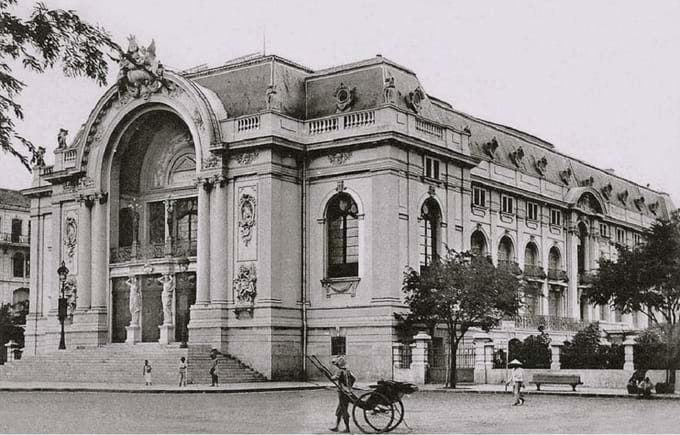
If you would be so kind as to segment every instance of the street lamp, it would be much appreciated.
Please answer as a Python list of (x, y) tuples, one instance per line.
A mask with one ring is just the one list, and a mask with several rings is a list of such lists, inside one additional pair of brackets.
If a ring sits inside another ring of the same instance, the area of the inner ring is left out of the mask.
[(60, 337), (59, 350), (66, 350), (65, 342), (64, 323), (67, 316), (67, 300), (65, 296), (65, 285), (69, 270), (66, 266), (63, 260), (60, 266), (57, 271), (59, 276), (60, 288), (60, 296), (58, 300), (58, 318), (60, 322), (61, 329), (60, 333)]

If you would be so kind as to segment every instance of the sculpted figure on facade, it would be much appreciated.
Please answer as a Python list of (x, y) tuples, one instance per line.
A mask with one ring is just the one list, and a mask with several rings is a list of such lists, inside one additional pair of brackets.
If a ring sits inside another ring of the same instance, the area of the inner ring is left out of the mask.
[(65, 247), (66, 255), (71, 261), (75, 255), (75, 251), (77, 244), (77, 219), (73, 216), (66, 217), (65, 232), (64, 243)]
[(64, 295), (67, 300), (67, 315), (72, 318), (76, 309), (77, 303), (77, 287), (76, 280), (73, 276), (64, 282)]
[(236, 277), (233, 282), (233, 289), (235, 297), (238, 303), (244, 305), (250, 305), (254, 304), (254, 300), (257, 293), (256, 290), (256, 271), (255, 264), (252, 263), (247, 265), (243, 264), (240, 265)]
[(397, 92), (395, 84), (395, 79), (391, 76), (387, 76), (384, 83), (383, 88), (383, 100), (384, 104), (396, 104), (397, 100)]
[(252, 232), (256, 222), (256, 202), (255, 197), (249, 194), (243, 194), (239, 201), (239, 225), (241, 238), (245, 246), (248, 246), (252, 238)]
[(32, 152), (31, 166), (34, 167), (41, 167), (45, 166), (44, 156), (46, 152), (46, 148), (40, 146), (35, 149)]
[(129, 308), (131, 317), (130, 326), (139, 326), (140, 322), (141, 304), (141, 293), (139, 287), (137, 278), (134, 276), (130, 276), (126, 281), (126, 283), (129, 287)]
[(58, 144), (57, 145), (57, 149), (64, 149), (68, 147), (67, 142), (67, 140), (68, 130), (61, 128), (60, 128), (57, 139)]
[(158, 92), (163, 86), (170, 88), (169, 84), (164, 78), (164, 66), (157, 60), (156, 53), (155, 41), (152, 40), (151, 44), (147, 47), (139, 46), (134, 35), (128, 38), (128, 48), (119, 61), (120, 69), (117, 81), (118, 93), (119, 98), (123, 101), (125, 96), (131, 96), (135, 98), (142, 96), (147, 99), (152, 93)]
[(281, 101), (277, 92), (276, 85), (272, 84), (267, 87), (265, 94), (265, 101), (267, 110), (277, 111), (281, 111), (282, 109)]
[(175, 288), (175, 282), (174, 277), (170, 274), (166, 274), (157, 279), (162, 285), (161, 299), (163, 308), (163, 324), (173, 324), (173, 311), (172, 307), (173, 301), (173, 296)]

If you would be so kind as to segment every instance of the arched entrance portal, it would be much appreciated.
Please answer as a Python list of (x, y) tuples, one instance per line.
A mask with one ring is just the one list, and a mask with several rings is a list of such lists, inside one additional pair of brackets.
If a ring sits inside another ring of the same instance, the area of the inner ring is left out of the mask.
[(110, 185), (110, 224), (112, 288), (111, 337), (112, 342), (188, 341), (189, 308), (196, 300), (196, 279), (191, 267), (195, 262), (197, 243), (198, 210), (195, 184), (196, 155), (191, 135), (185, 123), (173, 111), (155, 110), (143, 114), (130, 123), (120, 137), (112, 163)]

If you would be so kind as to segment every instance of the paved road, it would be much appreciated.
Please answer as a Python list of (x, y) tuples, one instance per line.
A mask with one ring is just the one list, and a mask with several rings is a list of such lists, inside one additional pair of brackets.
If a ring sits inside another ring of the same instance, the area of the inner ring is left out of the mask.
[[(329, 390), (291, 392), (269, 392), (234, 394), (166, 394), (46, 392), (40, 393), (0, 392), (0, 433), (176, 433), (180, 432), (259, 433), (323, 433), (333, 423), (336, 393)], [(669, 400), (647, 401), (617, 398), (592, 398), (553, 396), (529, 396), (525, 407), (512, 407), (510, 395), (493, 394), (421, 392), (405, 399), (406, 421), (415, 433), (465, 432), (473, 433), (641, 433), (680, 432), (679, 402)], [(394, 433), (408, 433), (408, 429), (402, 425)]]

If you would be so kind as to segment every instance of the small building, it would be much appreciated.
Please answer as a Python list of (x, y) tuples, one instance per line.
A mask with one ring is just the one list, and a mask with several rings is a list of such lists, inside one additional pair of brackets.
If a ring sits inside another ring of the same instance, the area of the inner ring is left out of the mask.
[(22, 195), (21, 191), (0, 188), (0, 305), (8, 304), (12, 305), (29, 300), (29, 293), (30, 253), (29, 246), (31, 224), (29, 216), (30, 206), (30, 200)]
[(607, 307), (593, 307), (580, 297), (599, 256), (613, 256), (615, 243), (638, 244), (653, 221), (674, 209), (669, 196), (560, 153), (552, 144), (516, 129), (473, 117), (428, 94), (413, 71), (382, 57), (316, 71), (275, 55), (248, 57), (217, 67), (180, 72), (140, 70), (125, 64), (118, 84), (106, 91), (70, 144), (59, 144), (53, 165), (40, 167), (29, 190), (34, 235), (30, 256), (35, 259), (26, 351), (44, 353), (58, 348), (57, 298), (61, 288), (56, 271), (63, 260), (70, 273), (64, 285), (70, 304), (65, 336), (69, 347), (145, 342), (206, 344), (237, 357), (272, 380), (301, 377), (305, 354), (346, 354), (357, 371), (368, 378), (391, 377), (393, 344), (397, 339), (394, 313), (405, 311), (401, 291), (404, 266), (425, 267), (447, 247), (490, 255), (495, 265), (521, 271), (533, 284), (522, 316), (512, 320), (512, 334), (505, 328), (494, 332), (499, 339), (534, 332), (540, 324), (555, 334), (570, 335), (584, 322), (598, 320), (620, 330), (646, 327), (642, 316), (622, 315)]

